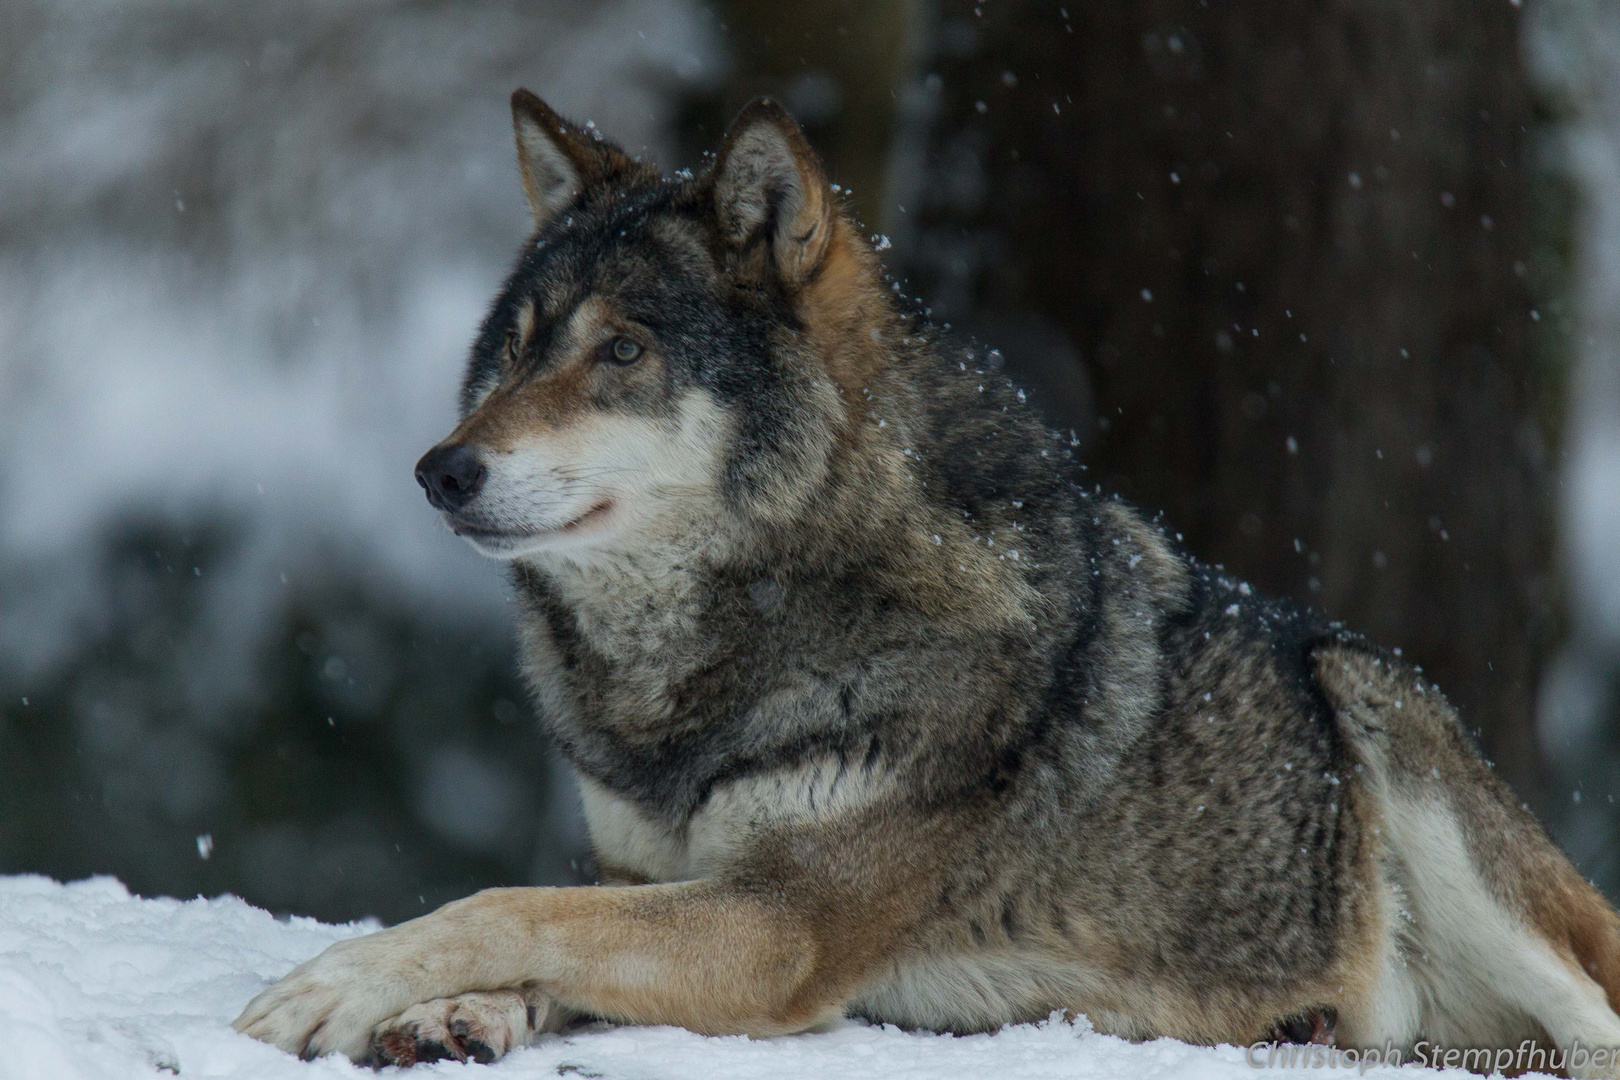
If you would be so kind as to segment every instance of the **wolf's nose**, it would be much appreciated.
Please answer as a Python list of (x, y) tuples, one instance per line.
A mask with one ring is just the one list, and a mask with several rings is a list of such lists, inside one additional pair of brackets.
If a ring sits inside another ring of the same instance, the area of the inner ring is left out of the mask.
[(466, 444), (439, 445), (428, 451), (417, 463), (415, 473), (417, 481), (425, 490), (430, 503), (439, 509), (448, 512), (458, 511), (481, 489), (486, 477), (486, 470), (475, 450)]

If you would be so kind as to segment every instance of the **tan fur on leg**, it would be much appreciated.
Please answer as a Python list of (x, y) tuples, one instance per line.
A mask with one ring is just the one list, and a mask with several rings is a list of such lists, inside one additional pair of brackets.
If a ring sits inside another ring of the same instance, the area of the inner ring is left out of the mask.
[(358, 1060), (370, 1047), (375, 1026), (417, 1002), (454, 997), (480, 988), (532, 986), (574, 1010), (625, 1022), (674, 1024), (705, 1033), (778, 1034), (799, 1031), (837, 1016), (855, 986), (884, 922), (880, 905), (816, 926), (797, 909), (715, 882), (621, 888), (492, 889), (386, 931), (342, 942), (298, 968), (249, 1004), (236, 1028), (308, 1058), (335, 1050)]

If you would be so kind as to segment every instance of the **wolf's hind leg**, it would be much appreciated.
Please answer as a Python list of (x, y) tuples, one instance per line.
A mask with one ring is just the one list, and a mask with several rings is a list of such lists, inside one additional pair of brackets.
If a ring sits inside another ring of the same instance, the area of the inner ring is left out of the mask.
[[(1418, 1004), (1417, 1032), (1438, 1046), (1516, 1050), (1523, 1040), (1547, 1036), (1561, 1052), (1603, 1050), (1602, 1058), (1568, 1070), (1575, 1076), (1619, 1075), (1620, 1020), (1611, 1004), (1620, 1000), (1620, 920), (1468, 744), (1453, 711), (1412, 672), (1353, 647), (1332, 647), (1318, 653), (1318, 679), (1333, 704), (1376, 810), (1369, 821), (1382, 853), (1386, 885), (1397, 888), (1400, 911), (1388, 923), (1385, 977), (1371, 1013), (1384, 1013), (1384, 1024), (1368, 1023), (1369, 1032), (1411, 1024), (1410, 1005)], [(1511, 1065), (1546, 1070), (1544, 1059)]]
[[(1438, 801), (1416, 801), (1397, 796), (1390, 801), (1389, 830), (1402, 853), (1415, 928), (1409, 962), (1426, 990), (1425, 1032), (1439, 1045), (1511, 1047), (1544, 1031), (1561, 1051), (1604, 1049), (1606, 1060), (1595, 1068), (1571, 1068), (1573, 1076), (1616, 1076), (1607, 1052), (1620, 1047), (1620, 1019), (1611, 1008), (1604, 988), (1584, 969), (1571, 948), (1537, 920), (1502, 902), (1480, 873), (1451, 808)], [(1559, 916), (1567, 919), (1608, 913), (1600, 897), (1576, 894), (1559, 899), (1581, 907), (1561, 909)], [(1517, 892), (1546, 889), (1560, 882), (1543, 880), (1513, 882)], [(1486, 867), (1500, 875), (1505, 866)]]
[(570, 1019), (568, 1012), (536, 988), (475, 992), (421, 1003), (378, 1025), (371, 1038), (371, 1064), (403, 1066), (446, 1059), (489, 1063), (502, 1057), (512, 1049), (530, 1044), (542, 1034), (560, 1030)]

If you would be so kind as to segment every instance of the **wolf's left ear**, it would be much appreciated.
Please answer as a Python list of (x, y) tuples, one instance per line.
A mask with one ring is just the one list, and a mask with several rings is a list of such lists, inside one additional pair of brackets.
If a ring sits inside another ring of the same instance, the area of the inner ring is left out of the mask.
[(623, 151), (590, 132), (585, 131), (566, 121), (528, 89), (519, 88), (510, 96), (520, 169), (525, 193), (537, 228), (589, 188), (642, 169)]
[(801, 285), (812, 276), (825, 254), (833, 225), (834, 207), (829, 186), (812, 149), (791, 116), (781, 106), (768, 99), (760, 99), (747, 106), (729, 128), (714, 174), (716, 212), (724, 240), (740, 248), (762, 239), (783, 282), (791, 287)]

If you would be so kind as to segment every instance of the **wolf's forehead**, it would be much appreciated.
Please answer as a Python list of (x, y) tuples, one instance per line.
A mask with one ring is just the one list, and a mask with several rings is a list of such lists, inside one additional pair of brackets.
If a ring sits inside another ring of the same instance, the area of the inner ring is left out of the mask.
[(521, 288), (545, 319), (555, 319), (578, 304), (588, 294), (615, 296), (637, 307), (639, 301), (656, 305), (672, 292), (706, 280), (713, 271), (700, 225), (686, 216), (666, 210), (638, 214), (616, 214), (598, 221), (582, 222), (541, 240)]

